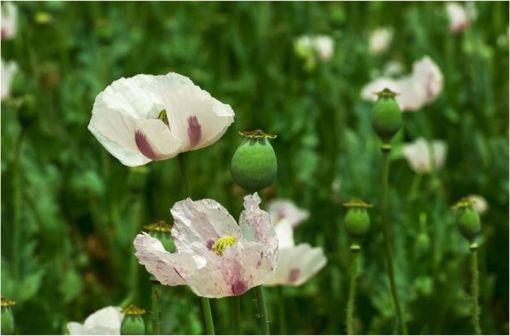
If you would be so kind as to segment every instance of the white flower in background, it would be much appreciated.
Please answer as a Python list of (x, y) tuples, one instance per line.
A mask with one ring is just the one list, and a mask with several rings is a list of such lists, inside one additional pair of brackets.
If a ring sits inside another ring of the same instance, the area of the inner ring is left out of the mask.
[(437, 170), (442, 168), (446, 159), (447, 149), (447, 145), (444, 141), (435, 140), (430, 143), (423, 138), (420, 138), (412, 143), (404, 144), (403, 150), (403, 154), (412, 169), (417, 173), (429, 173), (433, 168)]
[(296, 246), (294, 242), (293, 233), (293, 228), (303, 221), (307, 219), (309, 215), (307, 211), (299, 209), (291, 201), (283, 200), (274, 200), (269, 205), (269, 210), (275, 229), (278, 238), (279, 254), (276, 272), (265, 281), (265, 285), (290, 285), (297, 286), (302, 284), (307, 281), (326, 265), (327, 260), (321, 247), (312, 248), (309, 244), (303, 243)]
[(389, 28), (385, 27), (381, 27), (374, 30), (371, 34), (369, 40), (369, 51), (373, 54), (379, 54), (383, 53), (388, 50), (392, 40), (393, 35), (393, 31)]
[(332, 58), (334, 49), (334, 42), (332, 38), (328, 36), (324, 35), (320, 35), (315, 37), (315, 48), (320, 59), (324, 61), (328, 61)]
[(310, 62), (315, 62), (316, 58), (324, 61), (328, 61), (332, 58), (334, 50), (334, 40), (330, 36), (324, 35), (306, 35), (298, 38), (297, 39), (294, 44), (295, 50), (298, 56)]
[(251, 288), (262, 284), (274, 271), (278, 254), (278, 241), (268, 213), (259, 209), (260, 199), (257, 193), (244, 197), (244, 208), (238, 225), (225, 208), (215, 201), (207, 199), (196, 201), (188, 199), (176, 203), (170, 210), (175, 221), (172, 233), (177, 252), (171, 253), (165, 250), (160, 241), (146, 234), (139, 234), (134, 241), (137, 259), (161, 283), (168, 286), (189, 285), (198, 296), (216, 298), (241, 295)]
[(467, 197), (473, 202), (473, 206), (476, 211), (480, 214), (484, 214), (488, 209), (488, 204), (485, 198), (479, 195), (472, 194)]
[(154, 160), (162, 160), (174, 157), (180, 153), (209, 146), (220, 138), (234, 120), (234, 112), (230, 106), (222, 103), (197, 86), (187, 77), (174, 73), (163, 75), (137, 75), (133, 77), (116, 80), (97, 96), (93, 107), (92, 116), (88, 128), (105, 148), (122, 163), (127, 166), (139, 166)]
[(11, 85), (18, 68), (16, 63), (14, 61), (6, 62), (2, 59), (1, 60), (1, 100), (3, 100), (9, 96), (10, 95)]
[(393, 76), (400, 75), (403, 71), (404, 69), (402, 63), (398, 61), (391, 61), (387, 63), (386, 64), (384, 70), (384, 75), (387, 76)]
[(16, 32), (17, 12), (17, 7), (10, 2), (2, 3), (1, 10), (1, 40), (7, 39), (11, 39), (15, 36)]
[(99, 310), (87, 317), (83, 324), (76, 322), (70, 322), (66, 325), (68, 330), (71, 335), (120, 335), (121, 324), (123, 316), (119, 307), (108, 306)]
[(449, 27), (450, 31), (455, 32), (460, 32), (466, 29), (476, 17), (476, 9), (473, 3), (468, 4), (468, 6), (464, 6), (457, 3), (448, 3), (446, 6), (446, 10), (448, 15), (449, 21)]
[(386, 77), (377, 78), (363, 87), (361, 93), (362, 98), (366, 100), (373, 101), (377, 100), (377, 93), (387, 88), (397, 93), (396, 99), (402, 111), (415, 111), (437, 99), (443, 88), (443, 76), (438, 66), (427, 56), (413, 63), (413, 70), (411, 74), (402, 77), (398, 79), (394, 79)]

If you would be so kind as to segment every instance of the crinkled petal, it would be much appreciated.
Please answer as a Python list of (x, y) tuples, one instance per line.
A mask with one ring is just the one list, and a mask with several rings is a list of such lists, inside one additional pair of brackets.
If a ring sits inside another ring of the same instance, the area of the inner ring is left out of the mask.
[(203, 90), (192, 82), (189, 78), (175, 73), (170, 73), (160, 76), (155, 76), (155, 80), (151, 84), (151, 88), (159, 98), (167, 113), (170, 128), (175, 135), (180, 139), (183, 145), (182, 151), (193, 150), (205, 147), (217, 141), (234, 121), (234, 113), (232, 109), (228, 104), (224, 104), (211, 96), (208, 92)]
[(171, 209), (171, 213), (175, 222), (172, 230), (172, 234), (176, 246), (179, 251), (193, 251), (200, 254), (206, 254), (211, 253), (210, 248), (219, 238), (227, 236), (241, 237), (241, 232), (239, 227), (236, 222), (224, 207), (216, 201), (209, 199), (195, 201), (188, 199), (175, 203)]
[(119, 307), (108, 306), (99, 310), (90, 315), (82, 324), (75, 322), (70, 322), (66, 325), (68, 330), (71, 335), (120, 335), (120, 329), (123, 316)]
[(293, 228), (309, 217), (309, 212), (305, 210), (298, 208), (292, 201), (284, 199), (276, 199), (269, 202), (268, 209), (271, 217), (271, 221), (275, 226), (280, 220), (286, 219)]
[(268, 249), (268, 247), (260, 243), (241, 240), (233, 246), (226, 249), (222, 256), (212, 255), (205, 266), (186, 276), (187, 283), (197, 295), (212, 298), (217, 298), (242, 295), (249, 289), (264, 283), (265, 279), (273, 273), (276, 266), (276, 261), (277, 251)]
[(314, 248), (307, 244), (300, 244), (294, 247), (282, 249), (279, 252), (279, 257), (277, 263), (276, 271), (273, 276), (267, 279), (265, 283), (267, 285), (289, 285), (298, 286), (309, 280), (313, 276), (326, 265), (327, 260), (323, 252), (322, 248), (318, 247)]
[(257, 193), (252, 194), (244, 197), (244, 209), (241, 214), (239, 223), (244, 237), (249, 241), (256, 241), (261, 242), (269, 246), (277, 245), (277, 240), (275, 231), (270, 219), (269, 213), (259, 208), (261, 200)]
[(182, 285), (186, 283), (183, 277), (191, 270), (195, 267), (205, 264), (205, 261), (201, 261), (191, 255), (183, 253), (177, 253), (173, 254), (165, 250), (163, 246), (159, 240), (152, 237), (146, 233), (136, 235), (134, 242), (136, 252), (135, 254), (138, 259), (140, 264), (144, 265), (148, 272), (152, 274), (161, 284), (171, 286)]

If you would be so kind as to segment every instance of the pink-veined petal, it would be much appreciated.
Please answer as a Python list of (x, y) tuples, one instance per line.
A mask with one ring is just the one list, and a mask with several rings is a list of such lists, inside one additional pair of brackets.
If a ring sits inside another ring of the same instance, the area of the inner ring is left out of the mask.
[(255, 194), (244, 196), (244, 209), (241, 214), (239, 224), (241, 228), (244, 238), (249, 241), (258, 241), (270, 246), (278, 245), (275, 231), (270, 219), (269, 213), (259, 208), (261, 200), (257, 193), (253, 193)]

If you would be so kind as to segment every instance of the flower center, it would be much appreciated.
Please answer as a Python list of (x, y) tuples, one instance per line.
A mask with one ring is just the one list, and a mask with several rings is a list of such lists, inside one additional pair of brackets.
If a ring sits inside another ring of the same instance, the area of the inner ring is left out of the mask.
[(225, 249), (233, 245), (237, 242), (237, 238), (233, 236), (226, 236), (220, 238), (212, 245), (212, 249), (216, 252), (217, 255), (222, 256)]

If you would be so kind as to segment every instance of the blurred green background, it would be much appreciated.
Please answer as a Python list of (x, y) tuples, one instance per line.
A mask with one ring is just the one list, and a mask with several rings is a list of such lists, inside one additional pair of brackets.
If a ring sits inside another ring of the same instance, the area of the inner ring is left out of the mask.
[[(132, 240), (143, 226), (160, 219), (170, 221), (169, 207), (184, 196), (176, 159), (153, 163), (130, 170), (111, 157), (87, 129), (95, 96), (115, 79), (141, 73), (160, 74), (174, 71), (185, 75), (220, 100), (233, 106), (237, 120), (217, 144), (188, 154), (193, 198), (215, 198), (237, 217), (242, 205), (241, 194), (230, 179), (229, 160), (241, 139), (238, 130), (260, 128), (279, 135), (273, 143), (279, 159), (279, 181), (266, 192), (265, 198), (287, 197), (312, 213), (310, 217), (296, 232), (296, 239), (324, 247), (329, 263), (313, 280), (299, 288), (284, 288), (289, 333), (343, 333), (348, 284), (349, 244), (342, 226), (342, 202), (356, 196), (375, 204), (373, 229), (365, 241), (357, 304), (357, 329), (364, 333), (390, 333), (394, 331), (393, 307), (384, 266), (382, 236), (377, 224), (381, 155), (370, 122), (371, 103), (360, 100), (360, 89), (379, 73), (389, 61), (399, 61), (409, 73), (413, 62), (428, 54), (444, 74), (444, 89), (436, 101), (414, 113), (404, 113), (405, 129), (396, 141), (390, 182), (394, 189), (390, 198), (398, 286), (412, 333), (471, 333), (469, 291), (468, 245), (455, 228), (450, 206), (461, 197), (473, 193), (485, 196), (491, 208), (483, 217), (483, 240), (480, 251), (482, 327), (486, 333), (508, 333), (508, 223), (508, 122), (508, 2), (476, 3), (477, 19), (463, 33), (450, 33), (444, 3), (95, 3), (18, 3), (18, 32), (13, 40), (2, 40), (2, 59), (16, 61), (19, 68), (12, 87), (11, 97), (2, 101), (2, 243), (1, 294), (17, 301), (14, 311), (18, 333), (63, 333), (66, 321), (82, 321), (94, 310), (132, 300), (149, 310), (148, 274), (134, 260)], [(416, 176), (400, 153), (399, 144), (420, 137), (443, 139), (450, 146), (445, 167), (436, 174), (424, 176), (417, 198), (408, 200), (409, 187)], [(164, 288), (164, 333), (202, 333), (199, 300), (185, 287)], [(294, 51), (294, 41), (302, 34), (329, 34), (335, 41), (333, 58), (308, 70)], [(390, 50), (377, 56), (368, 52), (369, 33), (381, 25), (395, 29)], [(255, 295), (250, 292), (242, 298), (242, 329), (248, 333), (257, 333)], [(212, 300), (217, 332), (230, 332), (229, 300)], [(277, 332), (276, 288), (266, 289), (274, 328)], [(420, 216), (431, 246), (420, 252), (415, 240), (420, 230)]]

